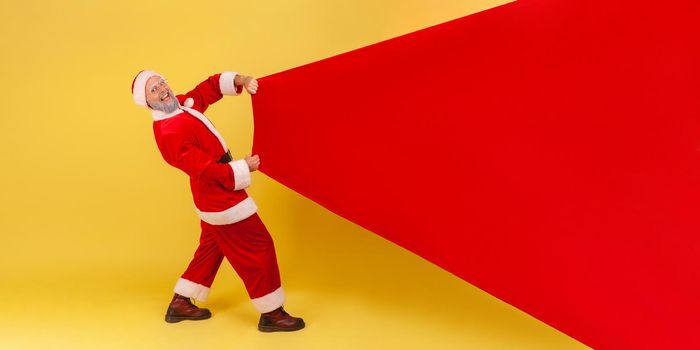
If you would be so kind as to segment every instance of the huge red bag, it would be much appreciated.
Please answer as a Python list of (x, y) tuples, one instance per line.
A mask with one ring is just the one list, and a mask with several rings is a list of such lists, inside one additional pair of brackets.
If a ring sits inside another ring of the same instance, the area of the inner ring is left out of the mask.
[(689, 1), (670, 1), (663, 4), (636, 2), (523, 0), (260, 79), (260, 93), (253, 98), (255, 120), (254, 153), (260, 154), (264, 173), (334, 212), (386, 238), (585, 343), (599, 349), (699, 349), (700, 213), (700, 81), (698, 73), (697, 3)]

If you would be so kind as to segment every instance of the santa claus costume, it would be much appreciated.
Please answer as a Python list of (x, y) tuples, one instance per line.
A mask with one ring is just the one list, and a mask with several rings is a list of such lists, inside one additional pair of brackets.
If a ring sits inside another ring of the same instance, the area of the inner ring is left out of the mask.
[[(250, 169), (245, 159), (233, 160), (224, 140), (220, 134), (204, 114), (208, 107), (226, 95), (239, 95), (243, 87), (233, 84), (237, 73), (227, 72), (211, 76), (186, 94), (177, 96), (178, 106), (171, 114), (152, 109), (154, 137), (165, 162), (188, 174), (196, 212), (201, 220), (201, 235), (199, 244), (189, 265), (176, 283), (174, 288), (175, 296), (166, 316), (167, 322), (175, 322), (185, 319), (202, 319), (210, 317), (209, 311), (189, 304), (189, 297), (199, 301), (206, 301), (219, 266), (225, 256), (243, 281), (255, 308), (264, 315), (276, 312), (286, 314), (282, 308), (285, 298), (281, 284), (275, 250), (272, 239), (257, 213), (257, 205), (244, 189), (251, 185)], [(150, 108), (146, 101), (146, 84), (150, 77), (163, 77), (152, 71), (141, 71), (132, 82), (132, 94), (136, 104)], [(182, 305), (194, 314), (184, 311), (178, 316), (172, 307), (178, 298), (187, 300)], [(303, 329), (303, 320), (296, 321), (296, 326), (289, 329), (265, 328), (262, 317), (259, 328), (264, 331)]]

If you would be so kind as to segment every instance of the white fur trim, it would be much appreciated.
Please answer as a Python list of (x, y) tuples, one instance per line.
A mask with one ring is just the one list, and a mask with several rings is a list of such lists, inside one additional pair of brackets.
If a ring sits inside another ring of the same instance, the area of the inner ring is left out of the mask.
[(183, 102), (184, 107), (190, 108), (194, 105), (194, 101), (193, 98), (188, 98)]
[(282, 287), (279, 287), (278, 289), (264, 296), (257, 298), (251, 300), (254, 306), (260, 313), (264, 313), (272, 311), (284, 305), (285, 299), (285, 295)]
[(177, 108), (176, 110), (170, 113), (166, 113), (162, 111), (157, 110), (153, 110), (151, 111), (153, 120), (157, 121), (169, 118), (182, 113), (184, 112), (182, 108)]
[(236, 72), (222, 72), (219, 81), (221, 93), (224, 95), (230, 95), (235, 96), (239, 95), (239, 94), (234, 83), (234, 80), (237, 74)]
[(193, 298), (196, 300), (201, 302), (206, 301), (210, 290), (210, 288), (205, 286), (188, 280), (183, 278), (179, 278), (175, 286), (174, 292), (178, 294), (189, 298)]
[(196, 208), (195, 209), (199, 217), (204, 221), (212, 225), (225, 225), (235, 223), (245, 219), (249, 217), (257, 212), (257, 206), (251, 197), (249, 197), (230, 208), (220, 212), (203, 212)]
[(247, 162), (243, 159), (229, 162), (234, 174), (235, 184), (234, 190), (239, 190), (244, 189), (250, 186), (251, 182), (251, 176), (249, 168)]
[(144, 70), (138, 74), (133, 82), (133, 88), (132, 93), (134, 101), (137, 105), (148, 107), (146, 100), (146, 93), (145, 95), (146, 84), (149, 78), (156, 76), (163, 78), (160, 74), (150, 70)]
[(205, 124), (205, 125), (217, 138), (222, 146), (223, 150), (225, 151), (229, 150), (223, 138), (206, 116), (205, 116), (200, 112), (194, 109), (186, 107), (181, 107), (181, 108), (200, 120)]

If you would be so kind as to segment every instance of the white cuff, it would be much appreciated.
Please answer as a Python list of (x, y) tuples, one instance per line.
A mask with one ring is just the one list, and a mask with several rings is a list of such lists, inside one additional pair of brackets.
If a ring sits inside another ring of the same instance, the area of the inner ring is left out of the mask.
[(206, 301), (210, 290), (211, 289), (205, 286), (188, 280), (183, 278), (180, 278), (175, 285), (174, 292), (178, 294), (189, 298), (193, 298), (200, 302)]
[(224, 95), (237, 96), (239, 94), (234, 83), (234, 80), (237, 74), (236, 72), (222, 72), (219, 81), (221, 93)]
[(279, 288), (272, 292), (264, 296), (257, 298), (251, 300), (254, 306), (260, 313), (264, 313), (272, 311), (284, 305), (285, 299), (285, 295), (283, 290), (281, 286)]
[(247, 188), (251, 183), (251, 177), (249, 168), (247, 163), (244, 159), (233, 161), (228, 163), (231, 167), (233, 171), (235, 184), (234, 190), (239, 190)]

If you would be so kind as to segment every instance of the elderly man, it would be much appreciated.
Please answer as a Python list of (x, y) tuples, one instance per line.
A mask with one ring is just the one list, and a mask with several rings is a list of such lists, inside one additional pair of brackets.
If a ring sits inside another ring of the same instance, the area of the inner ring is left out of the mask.
[(239, 160), (233, 160), (224, 140), (214, 126), (203, 114), (209, 106), (221, 99), (223, 95), (239, 95), (244, 88), (251, 94), (256, 94), (258, 87), (257, 81), (251, 77), (229, 72), (213, 75), (185, 94), (175, 96), (164, 78), (156, 72), (146, 70), (138, 73), (132, 83), (132, 92), (135, 103), (151, 109), (156, 142), (165, 161), (188, 174), (196, 212), (201, 220), (201, 233), (200, 242), (189, 265), (175, 285), (173, 298), (166, 312), (165, 320), (170, 323), (186, 320), (203, 320), (212, 316), (209, 310), (195, 306), (189, 298), (199, 301), (206, 300), (217, 271), (225, 256), (243, 281), (254, 306), (261, 314), (258, 329), (263, 332), (294, 331), (304, 328), (305, 324), (301, 318), (292, 317), (283, 309), (284, 297), (272, 238), (257, 214), (256, 203), (244, 192), (251, 182), (251, 172), (256, 171), (260, 163), (258, 155), (249, 156)]

